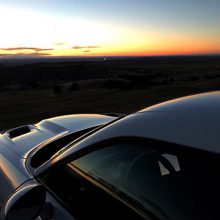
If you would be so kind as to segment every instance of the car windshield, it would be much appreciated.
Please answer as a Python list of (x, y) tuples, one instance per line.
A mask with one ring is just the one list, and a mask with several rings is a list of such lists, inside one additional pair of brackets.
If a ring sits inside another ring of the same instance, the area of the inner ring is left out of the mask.
[(36, 168), (40, 166), (48, 160), (55, 154), (68, 145), (72, 142), (90, 132), (93, 130), (95, 130), (98, 126), (94, 127), (93, 127), (76, 132), (71, 133), (57, 138), (56, 139), (42, 144), (36, 149), (34, 149), (33, 154), (30, 159), (30, 163), (31, 167)]
[(64, 149), (66, 150), (77, 142), (92, 134), (106, 126), (107, 126), (112, 123), (113, 123), (123, 117), (123, 115), (115, 114), (113, 115), (115, 116), (119, 116), (119, 118), (115, 118), (114, 120), (102, 125), (92, 127), (79, 131), (67, 134), (49, 141), (40, 145), (29, 154), (33, 156), (31, 156), (30, 159), (30, 164), (32, 168), (37, 168), (50, 159), (59, 155)]

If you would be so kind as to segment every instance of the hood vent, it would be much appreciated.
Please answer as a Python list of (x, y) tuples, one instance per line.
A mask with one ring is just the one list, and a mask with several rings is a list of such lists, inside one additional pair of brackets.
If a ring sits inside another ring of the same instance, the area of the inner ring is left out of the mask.
[(34, 129), (34, 126), (30, 125), (25, 125), (27, 126), (23, 126), (12, 129), (6, 132), (11, 139), (15, 138), (24, 134), (26, 134), (30, 132)]

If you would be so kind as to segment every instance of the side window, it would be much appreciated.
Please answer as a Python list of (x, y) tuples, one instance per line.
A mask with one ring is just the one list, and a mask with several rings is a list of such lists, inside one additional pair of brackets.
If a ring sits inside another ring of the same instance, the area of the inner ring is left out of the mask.
[[(110, 219), (117, 218), (128, 219), (142, 219), (143, 216), (152, 216), (154, 215), (162, 217), (166, 216), (164, 212), (161, 208), (166, 198), (162, 199), (160, 191), (155, 186), (163, 183), (163, 179), (180, 171), (180, 167), (177, 156), (166, 154), (161, 154), (144, 145), (127, 143), (125, 144), (116, 144), (99, 149), (85, 155), (69, 163), (61, 169), (56, 171), (54, 175), (45, 176), (44, 180), (62, 201), (69, 206), (75, 216), (79, 219)], [(104, 216), (106, 212), (109, 212), (108, 216)]]
[(167, 198), (173, 186), (174, 176), (177, 177), (181, 172), (179, 161), (177, 156), (169, 153), (158, 152), (145, 145), (139, 144), (118, 144), (101, 149), (86, 155), (70, 163), (74, 167), (96, 180), (110, 189), (114, 189), (114, 191), (121, 199), (130, 198), (130, 204), (138, 210), (140, 210), (147, 215), (149, 211), (155, 216), (166, 219), (169, 213), (170, 208), (173, 204), (167, 204)]
[(131, 149), (123, 146), (114, 145), (99, 149), (67, 164), (51, 173), (47, 174), (40, 178), (52, 192), (71, 212), (74, 217), (78, 220), (85, 220), (89, 219), (94, 220), (110, 220), (114, 219), (135, 220), (141, 220), (145, 219), (143, 211), (137, 207), (132, 205), (132, 200), (125, 192), (120, 193), (117, 185), (125, 186), (123, 182), (125, 180), (126, 176), (125, 170), (127, 170), (132, 159), (138, 155), (139, 150), (132, 151)]
[[(72, 211), (73, 216), (80, 220), (89, 219), (99, 220), (122, 219), (126, 220), (147, 219), (181, 219), (179, 220), (192, 219), (219, 219), (220, 215), (219, 207), (220, 203), (220, 174), (216, 173), (216, 166), (219, 165), (219, 158), (213, 156), (208, 153), (188, 151), (179, 153), (175, 153), (165, 149), (170, 149), (170, 144), (166, 144), (162, 143), (159, 150), (151, 144), (133, 143), (114, 144), (98, 149), (70, 162), (64, 166), (40, 178), (58, 199)], [(174, 147), (178, 150), (178, 145)]]

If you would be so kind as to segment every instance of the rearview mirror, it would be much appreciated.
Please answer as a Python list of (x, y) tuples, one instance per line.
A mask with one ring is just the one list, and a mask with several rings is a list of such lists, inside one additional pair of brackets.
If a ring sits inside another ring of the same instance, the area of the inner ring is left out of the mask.
[(45, 202), (46, 197), (46, 193), (43, 187), (39, 184), (33, 184), (25, 186), (22, 188), (17, 190), (8, 200), (2, 209), (1, 218), (3, 220), (13, 220), (17, 219), (28, 220), (35, 219), (40, 213)]

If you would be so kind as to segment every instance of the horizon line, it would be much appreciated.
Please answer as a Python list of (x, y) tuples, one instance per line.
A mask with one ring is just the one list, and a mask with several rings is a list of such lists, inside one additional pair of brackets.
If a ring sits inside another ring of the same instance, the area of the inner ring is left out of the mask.
[(153, 55), (108, 55), (106, 56), (102, 55), (88, 56), (27, 56), (15, 56), (2, 56), (2, 58), (0, 54), (0, 59), (5, 59), (3, 60), (10, 59), (65, 59), (65, 58), (69, 59), (74, 58), (72, 59), (83, 58), (118, 58), (116, 57), (121, 58), (135, 58), (154, 57), (183, 57), (204, 56), (220, 56), (220, 53), (199, 53), (197, 54), (171, 54)]

